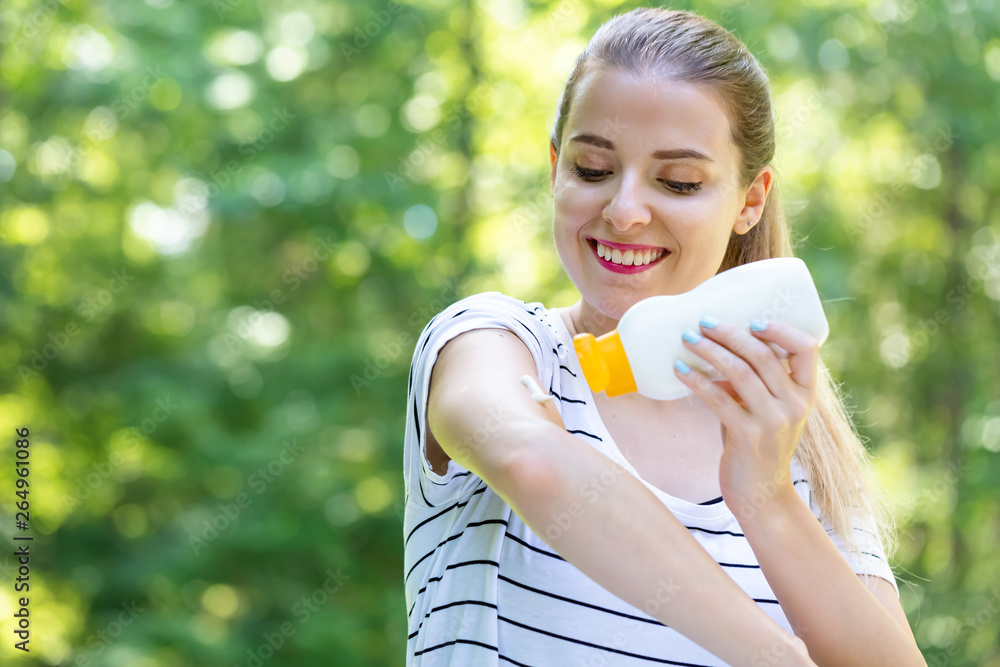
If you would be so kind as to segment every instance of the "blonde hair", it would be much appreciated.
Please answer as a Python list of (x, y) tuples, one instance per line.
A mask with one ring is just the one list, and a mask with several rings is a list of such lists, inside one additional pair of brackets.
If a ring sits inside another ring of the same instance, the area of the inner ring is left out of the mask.
[[(615, 16), (600, 27), (577, 59), (559, 101), (551, 139), (557, 154), (576, 85), (591, 64), (638, 74), (650, 74), (682, 82), (711, 85), (720, 94), (730, 122), (732, 141), (741, 157), (739, 184), (745, 191), (774, 156), (775, 136), (768, 77), (759, 62), (741, 41), (716, 23), (688, 11), (654, 8), (640, 8)], [(816, 401), (809, 415), (795, 455), (810, 481), (811, 492), (822, 516), (839, 533), (851, 551), (858, 551), (854, 526), (869, 515), (874, 529), (889, 555), (896, 549), (895, 524), (873, 475), (869, 455), (844, 407), (844, 397), (821, 357), (818, 364)], [(775, 177), (759, 222), (743, 235), (732, 232), (719, 272), (739, 265), (769, 258), (794, 256)]]

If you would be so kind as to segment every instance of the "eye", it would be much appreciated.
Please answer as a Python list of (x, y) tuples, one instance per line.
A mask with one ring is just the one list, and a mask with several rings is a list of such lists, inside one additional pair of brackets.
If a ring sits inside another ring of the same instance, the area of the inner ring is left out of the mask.
[(576, 164), (570, 170), (582, 179), (586, 181), (594, 181), (606, 175), (611, 172), (584, 168)]
[(699, 182), (677, 182), (664, 179), (658, 179), (662, 182), (666, 184), (670, 187), (681, 192), (692, 192), (701, 190), (702, 184)]
[[(589, 169), (582, 167), (578, 164), (574, 164), (571, 171), (584, 181), (590, 182), (594, 182), (611, 173), (610, 171)], [(678, 182), (665, 179), (658, 179), (672, 189), (681, 193), (693, 192), (701, 190), (702, 186), (701, 182)]]

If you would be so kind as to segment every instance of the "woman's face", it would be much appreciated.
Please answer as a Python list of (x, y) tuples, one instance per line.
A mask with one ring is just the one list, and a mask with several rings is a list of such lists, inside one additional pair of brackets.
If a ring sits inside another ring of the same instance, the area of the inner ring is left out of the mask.
[(738, 154), (730, 139), (730, 124), (714, 91), (707, 86), (681, 83), (604, 68), (590, 68), (578, 83), (565, 126), (559, 156), (552, 150), (552, 177), (555, 244), (564, 268), (582, 295), (586, 319), (618, 319), (635, 302), (654, 295), (685, 293), (718, 272), (732, 231), (742, 235), (760, 217), (772, 174), (769, 166), (747, 191), (738, 187)]

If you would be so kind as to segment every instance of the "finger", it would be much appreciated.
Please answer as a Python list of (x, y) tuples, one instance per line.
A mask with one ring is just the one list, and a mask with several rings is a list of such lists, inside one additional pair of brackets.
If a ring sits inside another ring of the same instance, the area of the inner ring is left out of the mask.
[(727, 380), (714, 380), (713, 384), (723, 390), (739, 404), (742, 408), (746, 409), (746, 405), (742, 398), (734, 387), (733, 387), (731, 382)]
[(767, 346), (775, 353), (776, 357), (782, 360), (787, 360), (789, 356), (788, 352), (778, 345), (774, 343), (766, 342)]
[(817, 340), (799, 329), (784, 322), (774, 321), (767, 323), (763, 330), (751, 330), (752, 334), (760, 340), (779, 345), (788, 352), (788, 363), (790, 376), (795, 383), (811, 391), (815, 391), (818, 362), (819, 358), (819, 344)]
[(742, 424), (746, 424), (750, 417), (749, 413), (738, 403), (731, 386), (726, 390), (721, 385), (730, 383), (722, 381), (713, 382), (698, 370), (687, 366), (683, 361), (677, 360), (674, 365), (675, 375), (700, 399), (714, 412), (724, 426), (731, 429), (740, 429)]
[(703, 323), (701, 329), (705, 336), (699, 343), (684, 342), (688, 349), (709, 361), (732, 385), (743, 399), (750, 412), (763, 414), (771, 399), (790, 393), (792, 388), (779, 386), (782, 382), (790, 384), (787, 373), (783, 370), (774, 354), (764, 343), (728, 324), (718, 323), (710, 328)]

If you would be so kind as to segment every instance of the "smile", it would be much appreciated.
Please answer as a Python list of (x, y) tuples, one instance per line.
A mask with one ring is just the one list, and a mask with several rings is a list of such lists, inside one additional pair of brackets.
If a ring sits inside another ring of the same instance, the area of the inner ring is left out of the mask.
[(613, 244), (601, 242), (589, 237), (588, 242), (599, 263), (608, 270), (617, 273), (632, 274), (646, 271), (663, 260), (671, 252), (667, 249), (629, 244)]

